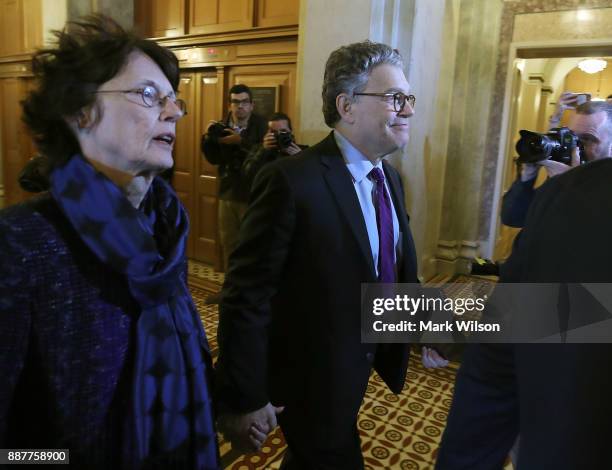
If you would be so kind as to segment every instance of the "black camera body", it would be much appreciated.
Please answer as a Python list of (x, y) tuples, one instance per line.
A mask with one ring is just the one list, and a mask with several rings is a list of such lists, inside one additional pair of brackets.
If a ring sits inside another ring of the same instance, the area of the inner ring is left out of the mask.
[(580, 158), (584, 161), (584, 149), (578, 137), (567, 127), (554, 128), (543, 134), (525, 130), (519, 131), (521, 137), (516, 144), (516, 150), (519, 156), (517, 161), (520, 163), (537, 163), (548, 159), (562, 163), (567, 165), (571, 165), (571, 157), (573, 149), (578, 146), (580, 150)]
[(223, 122), (215, 122), (209, 126), (207, 130), (207, 134), (211, 137), (217, 139), (224, 137), (228, 135), (233, 131), (231, 127), (226, 126)]
[(292, 142), (294, 141), (292, 133), (290, 130), (280, 129), (282, 130), (275, 131), (274, 133), (279, 150), (283, 150), (291, 146)]

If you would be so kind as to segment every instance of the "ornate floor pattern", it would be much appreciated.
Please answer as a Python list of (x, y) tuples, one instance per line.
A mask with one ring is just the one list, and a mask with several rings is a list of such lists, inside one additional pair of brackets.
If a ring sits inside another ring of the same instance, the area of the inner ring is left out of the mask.
[[(445, 294), (449, 298), (488, 298), (492, 293), (496, 283), (495, 277), (489, 276), (484, 277), (479, 276), (458, 275), (450, 282), (446, 283), (441, 287)], [(482, 312), (473, 311), (475, 312), (465, 312), (461, 317), (467, 320), (480, 320)]]
[(224, 273), (217, 272), (210, 266), (193, 260), (189, 260), (188, 265), (188, 273), (190, 277), (214, 282), (221, 286), (224, 281)]

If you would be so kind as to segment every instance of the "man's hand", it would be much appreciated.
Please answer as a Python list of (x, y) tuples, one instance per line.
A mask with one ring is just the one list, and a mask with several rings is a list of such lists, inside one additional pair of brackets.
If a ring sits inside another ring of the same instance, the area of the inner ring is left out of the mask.
[(277, 143), (276, 136), (274, 132), (270, 131), (265, 134), (262, 144), (263, 148), (271, 150), (276, 149), (278, 148)]
[(240, 145), (240, 144), (242, 140), (240, 133), (234, 130), (228, 129), (226, 131), (228, 135), (225, 136), (218, 139), (219, 144), (230, 145)]
[(575, 108), (577, 98), (574, 93), (566, 91), (560, 95), (557, 104), (556, 109), (554, 113), (551, 117), (549, 123), (549, 127), (557, 127), (560, 121), (565, 110)]
[(578, 147), (576, 147), (572, 150), (571, 161), (571, 165), (567, 165), (559, 162), (550, 160), (546, 160), (539, 162), (540, 165), (545, 167), (549, 177), (557, 176), (558, 175), (564, 173), (569, 170), (580, 165), (580, 153)]
[(231, 443), (233, 448), (242, 453), (246, 453), (258, 451), (266, 440), (267, 436), (277, 425), (276, 415), (282, 412), (285, 407), (275, 407), (269, 403), (260, 409), (246, 414), (233, 414), (229, 413), (220, 416), (218, 420), (218, 426), (219, 430)]
[(436, 350), (431, 348), (423, 347), (422, 350), (422, 363), (425, 368), (438, 368), (447, 366), (449, 362), (448, 360), (443, 358)]
[(301, 152), (301, 148), (294, 142), (292, 142), (291, 145), (282, 150), (284, 151), (283, 152), (289, 155), (294, 155), (300, 152)]
[(564, 110), (575, 108), (576, 104), (577, 97), (574, 93), (566, 91), (560, 95), (557, 105), (557, 111), (562, 113)]

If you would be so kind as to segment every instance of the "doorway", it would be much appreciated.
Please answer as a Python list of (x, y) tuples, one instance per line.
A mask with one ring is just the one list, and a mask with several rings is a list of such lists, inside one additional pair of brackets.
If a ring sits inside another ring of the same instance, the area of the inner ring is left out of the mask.
[[(518, 168), (515, 162), (516, 154), (515, 145), (519, 137), (519, 130), (526, 129), (542, 133), (548, 130), (550, 116), (555, 112), (559, 95), (565, 91), (590, 94), (592, 100), (605, 100), (612, 92), (612, 45), (579, 46), (557, 47), (548, 49), (539, 47), (516, 49), (512, 61), (505, 144), (499, 151), (503, 152), (502, 171), (499, 199), (499, 207), (501, 207), (502, 195), (508, 190), (518, 177)], [(497, 234), (494, 252), (494, 260), (505, 260), (510, 254), (513, 242), (520, 229), (503, 225), (497, 216)], [(605, 61), (605, 68), (599, 71), (587, 73), (577, 66), (586, 59), (597, 59)], [(559, 126), (566, 126), (574, 110), (565, 110)], [(546, 171), (540, 170), (534, 187), (541, 185), (546, 179)]]

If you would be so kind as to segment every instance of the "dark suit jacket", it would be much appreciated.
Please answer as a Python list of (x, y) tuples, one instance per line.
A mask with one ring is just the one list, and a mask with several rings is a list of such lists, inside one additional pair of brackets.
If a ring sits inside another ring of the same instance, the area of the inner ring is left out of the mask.
[[(282, 159), (265, 166), (256, 178), (248, 210), (243, 221), (239, 245), (231, 256), (222, 295), (218, 336), (220, 350), (217, 381), (220, 401), (234, 411), (247, 412), (260, 408), (268, 402), (284, 405), (307, 418), (304, 431), (311, 430), (316, 441), (328, 444), (353, 426), (373, 365), (393, 392), (400, 393), (404, 383), (410, 345), (362, 344), (360, 340), (360, 283), (375, 283), (376, 278), (365, 224), (351, 176), (331, 133), (327, 138), (293, 158)], [(402, 234), (402, 256), (399, 266), (399, 282), (418, 282), (414, 247), (405, 210), (403, 189), (398, 173), (390, 165), (383, 163)]]
[[(520, 433), (519, 469), (553, 469), (610, 468), (610, 425), (612, 418), (612, 344), (534, 344), (496, 345), (488, 344), (469, 347), (458, 376), (453, 403), (439, 454), (437, 469), (499, 469), (516, 437)], [(501, 282), (544, 283), (562, 283), (557, 291), (559, 312), (565, 310), (576, 319), (591, 313), (584, 298), (586, 291), (570, 287), (565, 283), (612, 283), (612, 158), (585, 165), (547, 181), (540, 189), (530, 208), (525, 227), (502, 271)]]

